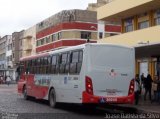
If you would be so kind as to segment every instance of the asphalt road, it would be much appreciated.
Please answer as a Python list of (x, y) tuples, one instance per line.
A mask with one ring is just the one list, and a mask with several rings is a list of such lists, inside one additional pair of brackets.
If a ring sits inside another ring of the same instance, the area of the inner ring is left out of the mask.
[(84, 106), (69, 104), (71, 105), (63, 104), (59, 105), (59, 107), (55, 109), (50, 108), (47, 101), (41, 100), (37, 100), (33, 99), (29, 100), (24, 100), (22, 96), (17, 93), (17, 89), (15, 84), (13, 84), (9, 86), (5, 85), (0, 85), (0, 118), (6, 119), (104, 119), (106, 116), (106, 114), (115, 113), (114, 110), (110, 110), (102, 108), (98, 108), (92, 109), (94, 108), (87, 109), (83, 107)]

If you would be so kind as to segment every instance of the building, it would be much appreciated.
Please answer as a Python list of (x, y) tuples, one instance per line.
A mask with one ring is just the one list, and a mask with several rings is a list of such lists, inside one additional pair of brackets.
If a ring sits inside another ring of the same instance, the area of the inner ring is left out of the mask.
[(13, 71), (14, 73), (13, 69), (12, 54), (12, 37), (11, 35), (7, 35), (3, 37), (0, 39), (0, 76), (5, 77), (7, 75), (11, 76), (12, 78), (13, 76)]
[(92, 11), (96, 11), (97, 9), (97, 8), (109, 3), (110, 2), (114, 1), (112, 0), (97, 0), (97, 3), (89, 3), (87, 9), (87, 10)]
[(6, 41), (8, 37), (7, 35), (3, 37), (0, 39), (0, 75), (5, 76), (6, 74), (6, 70), (7, 68), (6, 63), (7, 65), (6, 58)]
[[(160, 1), (158, 0), (140, 0), (134, 1), (136, 0), (113, 0), (115, 1), (109, 3), (102, 6), (97, 9), (98, 13), (97, 18), (99, 19), (97, 20), (116, 22), (121, 22), (122, 28), (121, 30), (122, 34), (120, 35), (105, 38), (99, 42), (104, 43), (110, 43), (129, 46), (135, 47), (136, 55), (136, 73), (139, 74), (145, 73), (145, 77), (149, 72), (154, 78), (154, 75), (160, 74), (160, 64), (159, 66), (160, 60), (160, 56), (159, 54), (160, 48)], [(108, 11), (106, 12), (103, 11)]]
[(9, 76), (13, 77), (13, 73), (14, 75), (13, 71), (14, 73), (13, 68), (12, 54), (12, 36), (11, 35), (7, 35), (6, 38), (6, 47), (5, 45), (6, 51), (6, 75), (10, 75)]
[[(69, 46), (78, 45), (84, 43), (86, 43), (87, 40), (90, 40), (90, 42), (97, 42), (97, 39), (101, 39), (104, 36), (108, 36), (116, 34), (120, 32), (120, 26), (108, 25), (103, 25), (103, 28), (100, 34), (96, 31), (98, 30), (97, 13), (94, 11), (83, 10), (79, 10), (75, 9), (76, 10), (64, 10), (52, 16), (41, 22), (36, 25), (36, 53), (40, 53), (52, 50)], [(110, 33), (111, 31), (112, 33), (112, 34)], [(99, 38), (96, 37), (98, 36)]]
[(20, 53), (20, 58), (23, 57), (33, 55), (37, 54), (36, 53), (36, 26), (33, 26), (29, 28), (23, 31), (25, 32), (22, 34), (22, 39), (20, 39), (20, 44), (19, 44), (21, 55)]
[(17, 72), (17, 68), (19, 65), (19, 60), (21, 56), (22, 58), (22, 49), (21, 51), (22, 47), (22, 42), (24, 31), (25, 30), (21, 30), (23, 31), (17, 32), (12, 33), (12, 54), (13, 68), (14, 72), (13, 73), (13, 79), (16, 80), (17, 75), (16, 70)]

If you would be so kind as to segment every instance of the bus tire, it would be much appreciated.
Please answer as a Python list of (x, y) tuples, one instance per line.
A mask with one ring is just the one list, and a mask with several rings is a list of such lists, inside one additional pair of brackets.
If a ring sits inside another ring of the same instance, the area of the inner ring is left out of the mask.
[(23, 98), (26, 100), (30, 99), (29, 98), (29, 96), (27, 94), (27, 89), (25, 85), (23, 88)]
[(49, 104), (51, 108), (56, 108), (57, 104), (56, 99), (56, 94), (54, 89), (53, 88), (50, 90), (49, 97)]

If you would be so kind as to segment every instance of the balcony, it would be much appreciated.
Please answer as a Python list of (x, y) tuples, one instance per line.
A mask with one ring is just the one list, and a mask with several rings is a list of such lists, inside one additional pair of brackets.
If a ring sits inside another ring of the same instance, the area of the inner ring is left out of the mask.
[(159, 26), (155, 26), (143, 29), (130, 32), (119, 35), (108, 37), (104, 39), (98, 41), (98, 42), (103, 43), (108, 43), (122, 45), (126, 46), (130, 46), (135, 47), (144, 45), (149, 44), (153, 44), (160, 43), (160, 24)]
[(23, 50), (32, 50), (32, 44), (28, 43), (26, 44), (25, 45), (24, 47), (23, 45)]
[(115, 22), (119, 22), (122, 19), (137, 15), (138, 14), (144, 13), (144, 12), (159, 8), (160, 8), (160, 0), (116, 0), (112, 2), (101, 7), (97, 9), (97, 16), (98, 20), (111, 21)]

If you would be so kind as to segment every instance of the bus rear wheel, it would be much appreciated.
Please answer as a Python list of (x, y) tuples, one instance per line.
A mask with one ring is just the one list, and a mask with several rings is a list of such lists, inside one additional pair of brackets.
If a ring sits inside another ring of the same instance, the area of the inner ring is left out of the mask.
[(29, 96), (27, 94), (27, 89), (25, 85), (23, 88), (23, 98), (26, 100), (28, 100)]
[(51, 108), (56, 108), (57, 104), (56, 99), (56, 94), (54, 89), (51, 89), (49, 95), (49, 104)]

